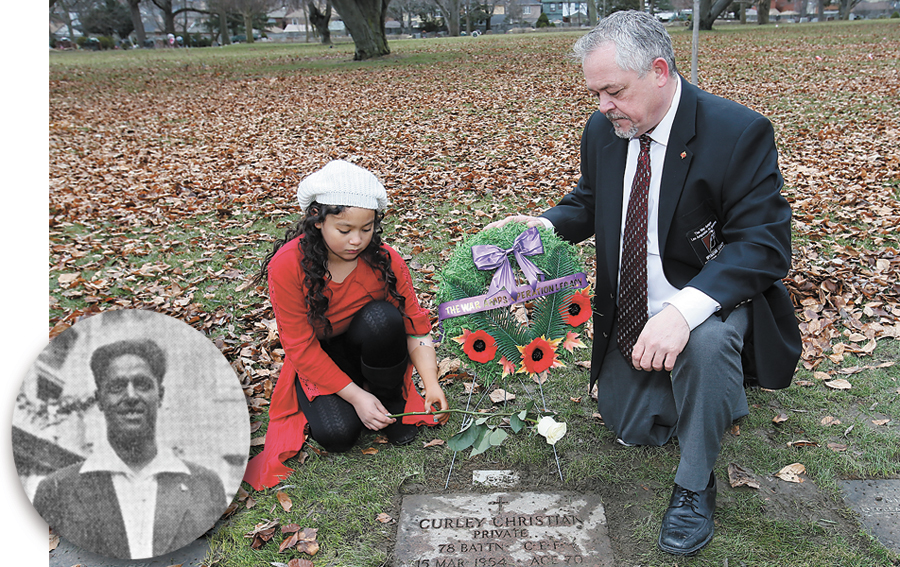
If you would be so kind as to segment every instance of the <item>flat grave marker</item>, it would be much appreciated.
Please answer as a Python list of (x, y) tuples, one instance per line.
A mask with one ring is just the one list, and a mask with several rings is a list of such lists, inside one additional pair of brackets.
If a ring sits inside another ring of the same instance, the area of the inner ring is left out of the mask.
[(498, 492), (487, 494), (408, 495), (403, 498), (395, 550), (395, 567), (516, 567), (558, 565), (576, 565), (582, 567), (614, 567), (614, 562), (609, 541), (606, 517), (599, 495), (567, 492)]
[(864, 480), (842, 481), (839, 484), (849, 505), (860, 514), (860, 520), (864, 527), (887, 548), (900, 554), (900, 480), (882, 479), (880, 480)]

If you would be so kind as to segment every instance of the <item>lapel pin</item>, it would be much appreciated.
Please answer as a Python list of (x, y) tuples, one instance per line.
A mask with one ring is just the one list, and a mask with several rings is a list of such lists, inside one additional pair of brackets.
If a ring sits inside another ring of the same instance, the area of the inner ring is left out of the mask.
[(686, 152), (682, 152), (680, 155), (681, 159), (685, 159), (686, 157)]

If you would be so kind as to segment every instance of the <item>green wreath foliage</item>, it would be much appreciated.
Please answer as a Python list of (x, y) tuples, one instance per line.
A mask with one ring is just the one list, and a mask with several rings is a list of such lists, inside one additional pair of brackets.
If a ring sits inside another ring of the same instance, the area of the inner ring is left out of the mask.
[[(519, 323), (510, 307), (506, 306), (442, 320), (441, 344), (450, 354), (472, 365), (482, 383), (491, 383), (501, 377), (503, 369), (499, 362), (503, 356), (519, 369), (523, 357), (518, 347), (525, 347), (535, 339), (542, 336), (548, 340), (565, 339), (569, 332), (581, 333), (584, 323), (576, 327), (568, 325), (561, 312), (577, 289), (567, 288), (559, 292), (529, 300), (525, 304), (530, 316), (526, 325)], [(450, 259), (438, 275), (439, 289), (437, 295), (438, 304), (486, 294), (495, 270), (480, 270), (475, 266), (472, 256), (472, 246), (490, 244), (506, 249), (512, 248), (516, 237), (527, 229), (524, 224), (510, 223), (503, 227), (479, 232), (457, 244)], [(585, 271), (577, 248), (557, 236), (553, 230), (538, 227), (545, 253), (527, 257), (543, 271), (545, 281)], [(471, 360), (454, 338), (463, 335), (464, 330), (488, 332), (496, 342), (497, 352), (492, 361), (482, 363)], [(515, 259), (511, 252), (508, 256), (518, 286), (527, 283)], [(574, 361), (575, 355), (566, 351), (561, 344), (556, 350), (559, 361)]]

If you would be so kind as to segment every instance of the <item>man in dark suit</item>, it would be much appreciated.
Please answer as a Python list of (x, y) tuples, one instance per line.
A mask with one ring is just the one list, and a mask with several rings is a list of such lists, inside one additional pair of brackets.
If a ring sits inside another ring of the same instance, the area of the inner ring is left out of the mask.
[(166, 360), (164, 352), (151, 340), (126, 340), (102, 346), (92, 353), (91, 367), (97, 387), (98, 406), (105, 416), (108, 444), (102, 444), (85, 461), (54, 472), (39, 484), (33, 502), (39, 513), (58, 534), (81, 548), (103, 555), (125, 559), (142, 559), (161, 555), (185, 546), (210, 529), (224, 511), (226, 499), (221, 479), (212, 471), (180, 459), (168, 448), (158, 446), (156, 440), (157, 411), (162, 402)]
[(511, 220), (551, 226), (564, 238), (576, 243), (595, 235), (597, 264), (591, 385), (597, 382), (599, 411), (622, 445), (661, 445), (677, 435), (681, 456), (670, 503), (663, 519), (658, 542), (661, 549), (681, 556), (695, 553), (712, 539), (716, 481), (713, 470), (725, 428), (749, 412), (743, 386), (746, 379), (772, 389), (789, 386), (800, 352), (800, 338), (792, 302), (781, 280), (790, 268), (790, 208), (780, 193), (783, 183), (770, 121), (745, 107), (700, 90), (677, 75), (671, 41), (664, 27), (648, 13), (614, 12), (575, 44), (575, 56), (581, 60), (586, 84), (601, 106), (585, 126), (581, 146), (581, 178), (576, 188), (540, 217), (514, 216), (488, 226), (499, 226)]

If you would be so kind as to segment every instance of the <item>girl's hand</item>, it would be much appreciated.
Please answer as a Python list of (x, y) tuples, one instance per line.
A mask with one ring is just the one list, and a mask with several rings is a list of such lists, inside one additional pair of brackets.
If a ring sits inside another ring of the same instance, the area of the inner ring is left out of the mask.
[[(432, 388), (426, 388), (425, 399), (425, 411), (448, 410), (449, 406), (444, 393), (440, 386), (437, 386)], [(444, 424), (449, 420), (450, 414), (448, 413), (443, 413), (435, 415), (436, 423)]]
[(397, 420), (386, 416), (391, 413), (383, 406), (380, 400), (369, 392), (361, 391), (357, 400), (353, 404), (357, 414), (365, 427), (371, 430), (380, 430)]

